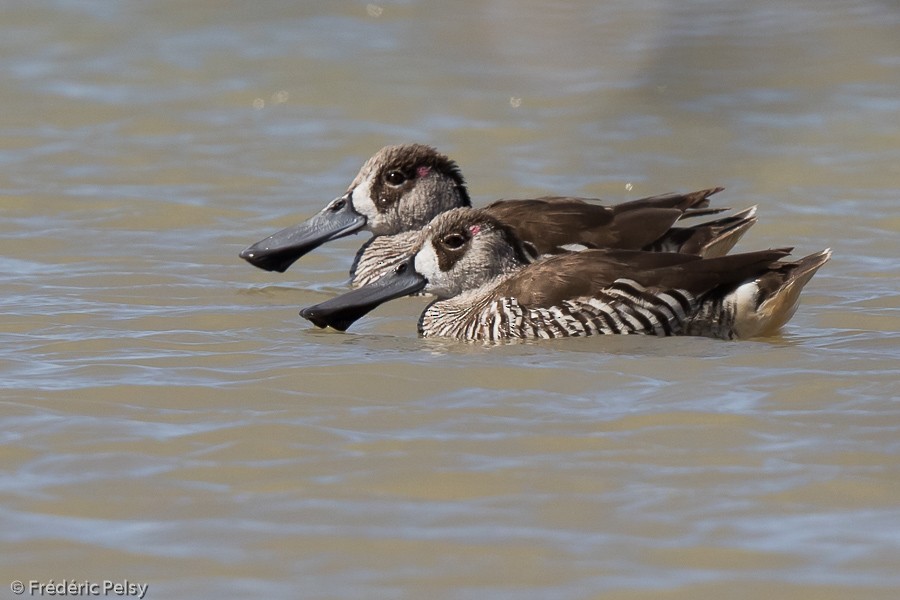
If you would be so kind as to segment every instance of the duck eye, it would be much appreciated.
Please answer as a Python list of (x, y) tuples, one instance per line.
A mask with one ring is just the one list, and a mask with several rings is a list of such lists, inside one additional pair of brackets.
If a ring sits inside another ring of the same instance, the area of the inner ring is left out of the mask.
[(448, 248), (454, 250), (461, 248), (465, 244), (466, 240), (462, 235), (454, 233), (455, 234), (450, 234), (444, 237), (442, 241), (443, 245)]
[(385, 181), (389, 184), (395, 186), (401, 185), (406, 182), (407, 178), (405, 174), (401, 171), (397, 170), (393, 170), (386, 173), (385, 177)]

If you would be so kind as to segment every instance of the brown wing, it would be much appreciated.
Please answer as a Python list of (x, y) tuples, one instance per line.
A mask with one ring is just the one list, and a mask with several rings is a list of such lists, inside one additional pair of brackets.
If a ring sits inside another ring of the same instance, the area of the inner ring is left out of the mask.
[(697, 294), (722, 286), (726, 287), (735, 286), (743, 282), (760, 276), (778, 268), (776, 261), (790, 254), (792, 248), (779, 248), (703, 259), (699, 261), (650, 270), (632, 278), (647, 287), (662, 289), (681, 288)]
[(633, 280), (650, 289), (682, 289), (699, 294), (719, 286), (735, 285), (771, 270), (773, 263), (790, 252), (786, 249), (777, 249), (706, 259), (694, 255), (620, 250), (592, 250), (549, 257), (525, 267), (510, 278), (500, 283), (492, 292), (495, 297), (515, 297), (522, 306), (533, 308), (557, 306), (565, 300), (583, 297), (593, 297), (618, 279), (625, 278)]
[[(685, 194), (673, 193), (658, 195), (621, 203), (613, 207), (620, 210), (628, 210), (636, 208), (676, 208), (683, 211), (696, 211), (687, 213), (690, 215), (709, 214), (709, 211), (698, 209), (706, 209), (709, 205), (709, 197), (723, 190), (723, 187), (716, 187)], [(720, 212), (728, 209), (713, 209), (712, 212)]]
[(525, 267), (496, 287), (493, 294), (498, 297), (515, 297), (521, 305), (534, 308), (558, 305), (564, 300), (582, 297), (592, 297), (618, 279), (633, 276), (636, 272), (668, 267), (702, 260), (697, 256), (682, 254), (649, 252), (626, 250), (588, 250), (583, 252), (569, 253), (549, 257)]
[(592, 248), (640, 249), (662, 237), (687, 210), (699, 209), (708, 205), (708, 197), (722, 188), (715, 188), (687, 194), (669, 194), (641, 199), (612, 206), (604, 206), (581, 198), (563, 197), (548, 197), (525, 200), (503, 200), (495, 202), (483, 210), (512, 227), (520, 238), (534, 245), (540, 253), (551, 253), (568, 244), (579, 244)]

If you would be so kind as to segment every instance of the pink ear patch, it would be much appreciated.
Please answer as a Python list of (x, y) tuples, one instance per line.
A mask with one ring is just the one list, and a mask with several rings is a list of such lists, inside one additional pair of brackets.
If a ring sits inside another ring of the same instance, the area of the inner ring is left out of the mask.
[(425, 166), (421, 166), (417, 168), (417, 176), (420, 178), (426, 177), (431, 171), (431, 167)]
[(469, 229), (470, 233), (474, 236), (480, 232), (481, 228), (479, 225), (473, 225), (469, 227)]

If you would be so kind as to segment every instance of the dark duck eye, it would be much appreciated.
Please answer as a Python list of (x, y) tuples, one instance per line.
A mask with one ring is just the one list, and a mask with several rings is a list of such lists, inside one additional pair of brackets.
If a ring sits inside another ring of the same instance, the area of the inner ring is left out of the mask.
[(445, 247), (452, 250), (456, 250), (462, 247), (466, 243), (466, 239), (463, 235), (456, 233), (452, 233), (454, 234), (449, 234), (443, 238), (442, 242)]
[(389, 184), (395, 186), (399, 186), (407, 181), (407, 177), (402, 171), (396, 170), (392, 170), (387, 172), (385, 176), (385, 181)]

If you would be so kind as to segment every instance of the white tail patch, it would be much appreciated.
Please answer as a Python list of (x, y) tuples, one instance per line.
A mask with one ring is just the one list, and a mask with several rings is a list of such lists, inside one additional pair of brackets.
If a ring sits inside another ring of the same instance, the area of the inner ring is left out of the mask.
[(726, 297), (724, 304), (733, 306), (733, 329), (737, 337), (753, 337), (758, 336), (769, 316), (759, 312), (759, 285), (755, 280), (743, 284)]

